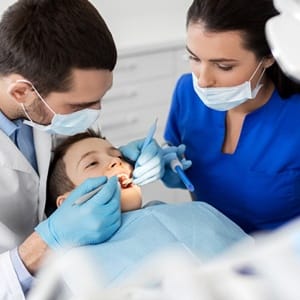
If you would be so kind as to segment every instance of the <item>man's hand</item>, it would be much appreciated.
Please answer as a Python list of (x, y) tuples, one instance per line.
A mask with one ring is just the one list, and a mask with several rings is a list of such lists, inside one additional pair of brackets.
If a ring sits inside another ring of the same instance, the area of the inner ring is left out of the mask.
[[(40, 223), (35, 229), (41, 237), (51, 248), (71, 247), (94, 244), (103, 242), (111, 237), (119, 227), (121, 223), (120, 198), (120, 190), (117, 178), (113, 177), (107, 180), (106, 176), (97, 178), (91, 178), (87, 180), (73, 191), (56, 211), (47, 219)], [(105, 184), (101, 190), (87, 201), (79, 205), (73, 205), (78, 198), (95, 189), (104, 184)]]

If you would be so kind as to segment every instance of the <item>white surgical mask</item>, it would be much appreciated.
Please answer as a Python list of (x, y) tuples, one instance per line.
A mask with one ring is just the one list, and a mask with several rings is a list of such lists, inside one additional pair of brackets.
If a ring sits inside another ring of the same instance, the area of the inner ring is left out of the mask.
[(220, 111), (227, 111), (231, 109), (236, 107), (245, 102), (249, 99), (254, 99), (263, 85), (259, 83), (266, 69), (264, 69), (257, 83), (256, 87), (252, 91), (251, 85), (251, 81), (254, 76), (261, 65), (263, 61), (261, 61), (257, 67), (249, 80), (239, 85), (230, 87), (213, 87), (203, 88), (198, 85), (198, 80), (195, 74), (192, 72), (194, 90), (198, 96), (206, 106), (212, 109)]
[(84, 109), (68, 114), (56, 114), (53, 110), (46, 102), (35, 88), (29, 81), (25, 80), (19, 80), (16, 82), (24, 82), (30, 84), (33, 89), (39, 98), (45, 105), (54, 115), (49, 125), (43, 125), (35, 123), (30, 117), (25, 108), (23, 103), (21, 104), (24, 111), (29, 120), (24, 120), (24, 123), (37, 129), (43, 131), (53, 134), (67, 135), (68, 136), (83, 132), (93, 124), (99, 117), (100, 113), (100, 109)]

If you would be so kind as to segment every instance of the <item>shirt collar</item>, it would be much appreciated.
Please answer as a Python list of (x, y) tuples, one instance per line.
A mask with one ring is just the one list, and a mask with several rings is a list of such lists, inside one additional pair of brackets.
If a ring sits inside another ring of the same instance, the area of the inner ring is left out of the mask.
[(14, 121), (9, 120), (0, 110), (0, 128), (6, 135), (10, 137), (19, 129), (22, 122), (23, 121), (19, 119)]

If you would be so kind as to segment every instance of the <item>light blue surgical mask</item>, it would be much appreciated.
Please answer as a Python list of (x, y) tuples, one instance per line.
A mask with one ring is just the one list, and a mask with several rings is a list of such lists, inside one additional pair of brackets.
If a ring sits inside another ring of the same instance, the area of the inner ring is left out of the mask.
[(251, 85), (251, 81), (254, 76), (261, 65), (263, 61), (263, 59), (257, 67), (252, 75), (249, 80), (239, 85), (230, 87), (211, 87), (203, 88), (198, 85), (198, 80), (195, 74), (192, 72), (193, 82), (193, 86), (194, 90), (202, 102), (208, 107), (215, 110), (222, 111), (227, 111), (238, 106), (243, 103), (250, 99), (254, 99), (263, 85), (259, 83), (264, 75), (265, 69), (263, 71), (257, 83), (256, 87), (252, 91)]
[(49, 106), (36, 89), (29, 81), (25, 80), (19, 80), (16, 82), (24, 82), (30, 85), (39, 98), (45, 105), (54, 115), (49, 125), (43, 125), (35, 123), (30, 117), (25, 108), (23, 103), (21, 104), (25, 114), (29, 120), (24, 120), (24, 123), (37, 129), (43, 131), (53, 134), (67, 135), (68, 136), (83, 132), (93, 124), (99, 117), (100, 113), (100, 109), (84, 109), (68, 114), (59, 114), (55, 113), (53, 109)]

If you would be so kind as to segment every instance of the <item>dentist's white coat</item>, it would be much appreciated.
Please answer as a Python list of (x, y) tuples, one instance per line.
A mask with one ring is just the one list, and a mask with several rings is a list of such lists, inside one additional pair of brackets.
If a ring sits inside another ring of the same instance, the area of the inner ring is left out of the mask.
[(9, 138), (0, 130), (0, 233), (0, 300), (9, 299), (14, 300), (25, 299), (22, 290), (10, 259), (9, 252), (7, 251), (17, 246), (22, 242), (34, 231), (34, 227), (43, 219), (46, 197), (46, 182), (51, 153), (51, 135), (37, 130), (33, 130), (39, 175), (35, 171), (30, 164)]

